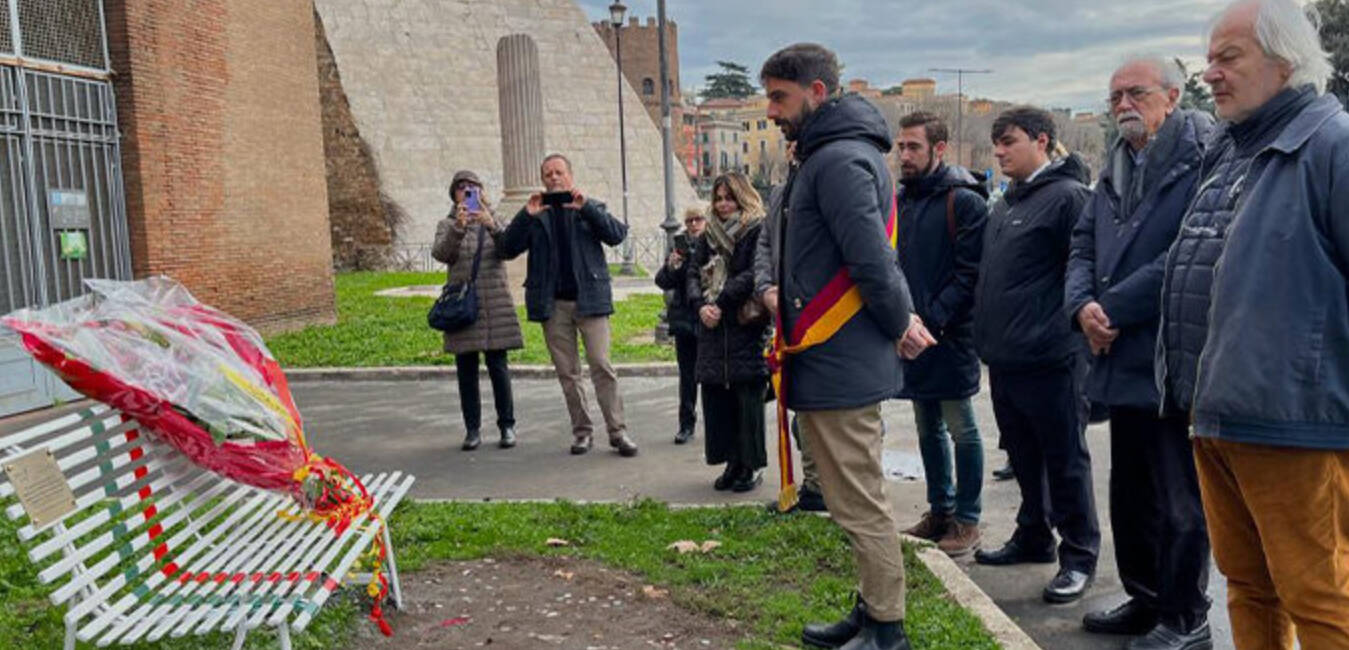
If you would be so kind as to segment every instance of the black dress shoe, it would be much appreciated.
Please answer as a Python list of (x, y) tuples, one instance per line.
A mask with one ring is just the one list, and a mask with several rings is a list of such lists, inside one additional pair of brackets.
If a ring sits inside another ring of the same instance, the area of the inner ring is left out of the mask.
[(471, 451), (477, 449), (481, 443), (481, 435), (479, 429), (467, 430), (466, 436), (462, 445), (461, 449), (465, 451)]
[(862, 628), (856, 636), (842, 646), (839, 650), (910, 650), (911, 646), (908, 641), (904, 630), (902, 621), (884, 622), (875, 621), (865, 614), (862, 623)]
[(1165, 624), (1158, 624), (1144, 636), (1133, 640), (1126, 646), (1126, 650), (1209, 650), (1213, 647), (1208, 623), (1204, 622), (1194, 629), (1188, 632), (1181, 632)]
[[(783, 514), (799, 511), (810, 512), (827, 512), (827, 508), (824, 502), (822, 494), (817, 490), (803, 488), (798, 491), (798, 501)], [(779, 507), (779, 501), (775, 499), (765, 503), (765, 508), (771, 513), (777, 514), (782, 512)]]
[(1033, 550), (1022, 547), (1014, 538), (998, 549), (989, 551), (983, 550), (976, 551), (975, 560), (978, 564), (1001, 566), (1030, 563), (1052, 563), (1056, 561), (1056, 550), (1052, 546), (1042, 549)]
[(694, 431), (692, 427), (685, 427), (679, 429), (674, 438), (674, 443), (681, 445), (687, 443), (694, 435)]
[(818, 490), (803, 488), (798, 492), (798, 499), (797, 508), (803, 511), (810, 512), (827, 512), (827, 508), (822, 493)]
[(728, 462), (725, 467), (723, 472), (718, 478), (714, 480), (713, 486), (716, 491), (725, 491), (731, 488), (739, 474), (739, 466), (735, 463)]
[(584, 436), (573, 439), (574, 441), (570, 448), (570, 453), (573, 455), (581, 455), (587, 453), (591, 448), (593, 444), (593, 438), (590, 436)]
[(502, 449), (513, 448), (517, 443), (516, 433), (513, 427), (507, 427), (500, 429), (501, 436), (498, 445)]
[(1078, 600), (1093, 581), (1094, 575), (1077, 570), (1069, 569), (1061, 569), (1045, 588), (1043, 594), (1043, 598), (1046, 602), (1059, 604), (1072, 602)]
[(993, 471), (992, 474), (995, 480), (1001, 481), (1008, 480), (1015, 478), (1015, 473), (1010, 464), (1007, 464), (1002, 467)]
[(731, 491), (739, 493), (748, 492), (754, 490), (762, 481), (762, 472), (747, 468), (743, 468), (735, 479), (730, 487)]
[(1131, 599), (1111, 609), (1087, 613), (1083, 619), (1083, 626), (1086, 631), (1100, 634), (1143, 635), (1156, 626), (1158, 617), (1157, 612), (1137, 599)]
[(803, 644), (813, 647), (832, 649), (840, 647), (856, 636), (862, 628), (863, 622), (867, 617), (865, 613), (865, 603), (858, 594), (855, 598), (854, 608), (842, 620), (831, 624), (808, 624), (804, 626), (802, 636)]

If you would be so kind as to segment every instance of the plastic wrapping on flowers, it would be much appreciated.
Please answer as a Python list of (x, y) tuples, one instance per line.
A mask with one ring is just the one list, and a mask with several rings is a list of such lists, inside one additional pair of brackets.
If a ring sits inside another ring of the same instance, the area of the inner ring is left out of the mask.
[[(89, 294), (42, 309), (23, 309), (0, 318), (0, 323), (19, 333), (24, 348), (81, 394), (116, 408), (201, 467), (249, 486), (290, 494), (299, 506), (299, 517), (322, 522), (339, 535), (363, 516), (374, 526), (383, 526), (362, 483), (339, 463), (317, 455), (307, 443), (301, 419), (280, 367), (255, 330), (229, 315), (198, 302), (181, 284), (163, 276), (136, 281), (86, 280)], [(381, 569), (385, 553), (382, 534), (377, 534), (369, 556), (373, 577), (366, 590), (374, 600), (371, 617), (385, 634), (391, 633), (380, 608), (388, 586)]]

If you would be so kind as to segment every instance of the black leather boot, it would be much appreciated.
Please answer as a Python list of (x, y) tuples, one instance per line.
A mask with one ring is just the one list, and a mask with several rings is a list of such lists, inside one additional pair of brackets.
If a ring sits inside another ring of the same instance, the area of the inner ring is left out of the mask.
[(852, 640), (841, 646), (841, 650), (910, 650), (911, 648), (904, 630), (903, 621), (883, 622), (876, 621), (864, 615), (861, 630)]
[(468, 430), (464, 441), (461, 448), (465, 451), (471, 451), (477, 449), (481, 443), (481, 435), (479, 430), (475, 429), (471, 430)]
[(855, 606), (846, 617), (840, 621), (830, 624), (808, 624), (804, 626), (802, 637), (803, 643), (808, 646), (831, 649), (838, 648), (855, 637), (862, 628), (863, 620), (867, 618), (865, 611), (865, 603), (858, 594), (855, 599)]
[(500, 430), (501, 435), (498, 446), (503, 449), (516, 447), (517, 439), (515, 431), (513, 427), (505, 427)]

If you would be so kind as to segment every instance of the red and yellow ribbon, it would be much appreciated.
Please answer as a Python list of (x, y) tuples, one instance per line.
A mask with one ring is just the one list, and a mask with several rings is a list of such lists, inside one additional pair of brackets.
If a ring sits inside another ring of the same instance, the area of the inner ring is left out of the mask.
[[(863, 308), (863, 303), (860, 292), (844, 267), (803, 308), (792, 330), (790, 339), (785, 338), (780, 307), (776, 316), (775, 333), (771, 348), (766, 355), (777, 400), (778, 442), (778, 456), (781, 480), (778, 506), (780, 511), (786, 512), (796, 504), (798, 497), (794, 474), (786, 401), (787, 374), (785, 370), (787, 358), (828, 341)], [(893, 197), (885, 228), (888, 243), (893, 250), (897, 244), (897, 203)]]

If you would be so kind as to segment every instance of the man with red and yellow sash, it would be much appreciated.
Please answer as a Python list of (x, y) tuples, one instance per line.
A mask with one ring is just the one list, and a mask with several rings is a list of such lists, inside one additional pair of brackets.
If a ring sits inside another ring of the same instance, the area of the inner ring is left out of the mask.
[[(778, 390), (780, 420), (788, 407), (797, 412), (803, 435), (816, 463), (824, 499), (831, 515), (849, 536), (860, 573), (860, 595), (852, 612), (838, 624), (806, 626), (802, 640), (812, 646), (853, 650), (900, 650), (910, 648), (904, 633), (904, 575), (898, 529), (886, 497), (881, 462), (882, 439), (881, 402), (894, 396), (903, 386), (898, 344), (911, 325), (911, 300), (894, 252), (894, 188), (884, 160), (892, 141), (884, 117), (860, 96), (838, 96), (839, 67), (834, 53), (816, 44), (796, 44), (773, 54), (763, 66), (760, 77), (769, 101), (768, 115), (795, 145), (796, 165), (785, 184), (781, 208), (775, 288), (764, 293), (765, 304), (777, 314), (777, 334), (770, 360)], [(789, 508), (794, 498), (789, 440), (780, 421), (778, 445), (784, 478), (782, 508)]]

